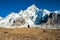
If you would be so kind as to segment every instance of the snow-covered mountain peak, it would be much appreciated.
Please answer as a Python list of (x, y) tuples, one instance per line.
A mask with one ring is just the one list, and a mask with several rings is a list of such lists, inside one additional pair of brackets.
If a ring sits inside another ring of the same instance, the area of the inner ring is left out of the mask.
[(54, 13), (58, 13), (58, 11), (54, 11)]
[(60, 14), (60, 10), (56, 11), (54, 11), (55, 13)]
[(2, 20), (3, 19), (0, 15), (0, 20)]
[(5, 17), (6, 18), (13, 18), (18, 16), (18, 14), (13, 12), (10, 13), (10, 14)]
[[(40, 9), (37, 7), (35, 6), (37, 5), (32, 4), (34, 5), (30, 6), (25, 10), (19, 10), (21, 11), (17, 13), (13, 12), (12, 12), (4, 18), (0, 17), (0, 26), (6, 28), (12, 28), (10, 27), (15, 28), (17, 27), (18, 28), (24, 27), (28, 27), (29, 24), (30, 27), (40, 27), (40, 24), (42, 24), (46, 22), (47, 19), (48, 21), (48, 18), (51, 12), (45, 9), (44, 10)], [(60, 11), (55, 11), (55, 13), (60, 13)], [(52, 13), (53, 13), (53, 12), (52, 11)], [(39, 26), (37, 26), (37, 25), (38, 25)]]
[(31, 12), (37, 11), (40, 9), (36, 7), (37, 6), (33, 4), (33, 5), (27, 8), (27, 10), (33, 11)]
[(12, 12), (7, 16), (13, 16), (17, 15), (17, 13)]
[(45, 9), (43, 11), (43, 16), (42, 17), (46, 15), (47, 13), (48, 17), (50, 15), (50, 11), (49, 11)]
[(44, 8), (44, 12), (49, 15), (50, 13), (50, 11), (49, 11), (45, 9)]

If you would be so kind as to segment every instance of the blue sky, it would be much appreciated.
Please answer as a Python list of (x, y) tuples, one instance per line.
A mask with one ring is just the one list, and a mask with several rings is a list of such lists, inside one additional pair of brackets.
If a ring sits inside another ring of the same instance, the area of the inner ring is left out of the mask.
[(19, 12), (21, 10), (25, 10), (25, 9), (33, 4), (34, 4), (39, 8), (44, 9), (48, 9), (46, 10), (52, 11), (59, 10), (60, 8), (60, 0), (0, 0), (0, 16), (4, 17), (8, 15), (9, 13), (14, 12)]

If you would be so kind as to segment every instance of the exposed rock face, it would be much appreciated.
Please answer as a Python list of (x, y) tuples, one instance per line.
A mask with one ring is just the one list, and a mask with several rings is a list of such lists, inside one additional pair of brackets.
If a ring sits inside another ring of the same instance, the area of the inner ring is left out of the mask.
[(60, 24), (60, 14), (58, 14), (57, 17), (57, 23)]
[(60, 14), (52, 13), (51, 12), (48, 18), (48, 21), (43, 25), (47, 25), (45, 26), (50, 29), (55, 29), (53, 28), (57, 29), (56, 28), (60, 29)]
[(55, 13), (50, 13), (49, 17), (48, 18), (48, 22), (47, 20), (48, 25), (54, 25), (56, 23), (57, 19), (57, 14)]
[(50, 13), (47, 23), (49, 25), (51, 25), (60, 24), (60, 14), (52, 13)]
[(20, 26), (25, 24), (25, 19), (21, 18), (17, 18), (14, 22), (13, 20), (13, 25)]

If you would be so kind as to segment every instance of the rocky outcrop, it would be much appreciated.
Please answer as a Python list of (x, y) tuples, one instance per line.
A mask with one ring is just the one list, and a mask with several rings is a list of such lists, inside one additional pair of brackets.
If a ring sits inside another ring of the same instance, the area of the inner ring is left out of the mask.
[(48, 18), (49, 24), (53, 25), (56, 24), (60, 24), (60, 14), (53, 13), (49, 13), (52, 15)]

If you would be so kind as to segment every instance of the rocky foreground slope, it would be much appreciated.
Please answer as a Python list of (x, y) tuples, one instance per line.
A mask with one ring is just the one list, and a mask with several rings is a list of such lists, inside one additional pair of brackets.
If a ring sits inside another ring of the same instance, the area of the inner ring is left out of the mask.
[(56, 29), (58, 30), (54, 30), (50, 29), (51, 30), (47, 29), (34, 28), (21, 28), (17, 29), (19, 28), (14, 29), (10, 29), (0, 28), (0, 40), (60, 40), (60, 30)]

